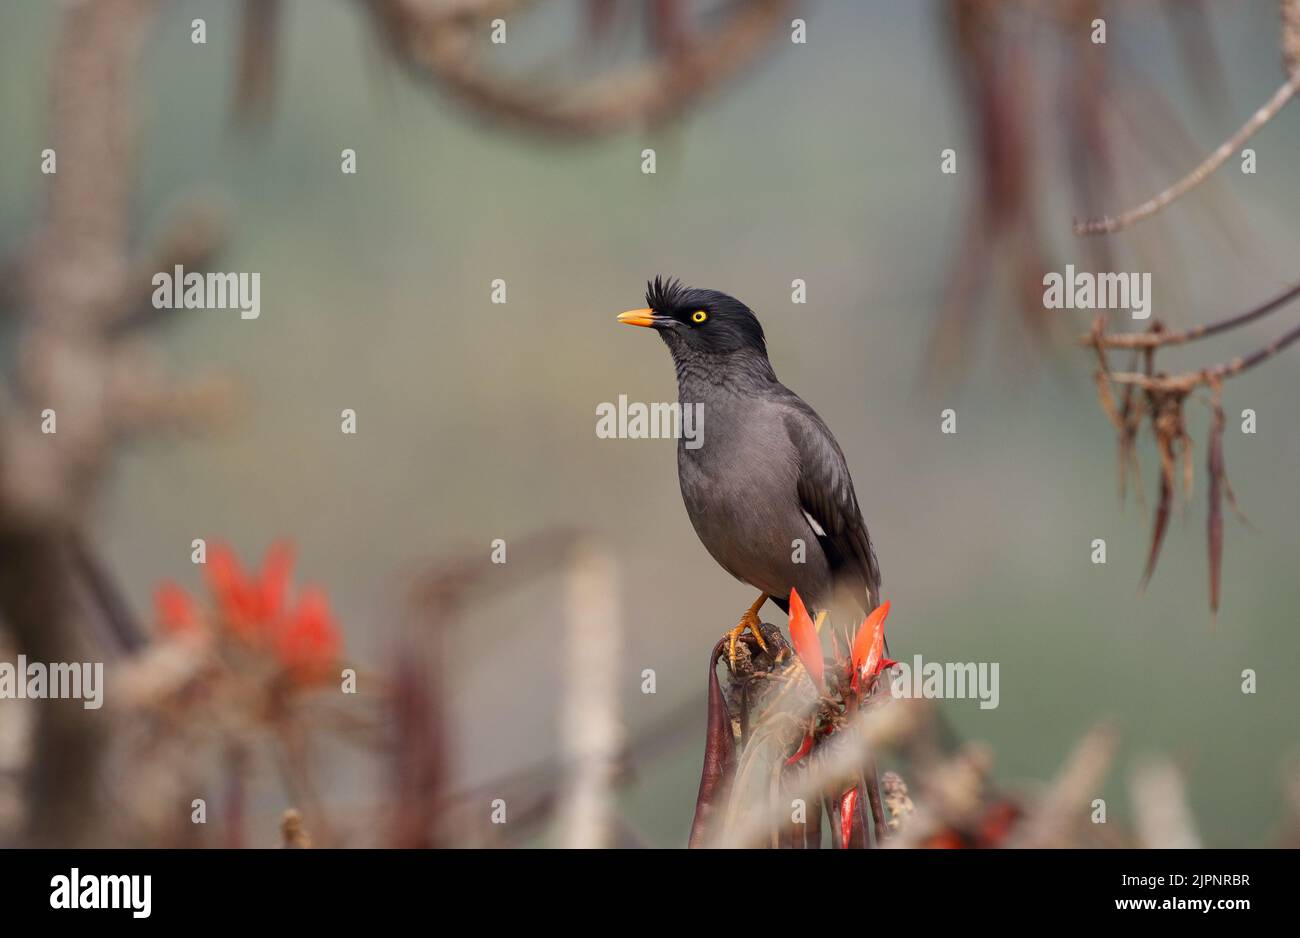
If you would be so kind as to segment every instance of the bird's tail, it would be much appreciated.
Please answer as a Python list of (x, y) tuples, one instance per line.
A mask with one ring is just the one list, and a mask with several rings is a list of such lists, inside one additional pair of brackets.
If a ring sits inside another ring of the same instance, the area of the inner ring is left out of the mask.
[(827, 615), (826, 625), (823, 630), (828, 626), (851, 644), (865, 618), (878, 607), (880, 601), (877, 589), (868, 588), (864, 590), (847, 582), (842, 582), (836, 587), (832, 600), (826, 609)]
[[(837, 587), (834, 599), (828, 610), (827, 622), (838, 630), (838, 634), (846, 635), (850, 644), (864, 619), (879, 607), (882, 601), (879, 584), (868, 585), (864, 588), (843, 584)], [(887, 635), (884, 646), (886, 658), (891, 655)]]

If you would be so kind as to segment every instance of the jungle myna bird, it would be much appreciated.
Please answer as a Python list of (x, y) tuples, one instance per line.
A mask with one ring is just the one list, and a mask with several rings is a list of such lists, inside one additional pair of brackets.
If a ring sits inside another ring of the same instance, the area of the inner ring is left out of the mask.
[(697, 446), (678, 439), (679, 484), (689, 518), (705, 548), (723, 568), (761, 593), (729, 635), (733, 663), (737, 638), (749, 628), (764, 648), (757, 614), (768, 598), (787, 612), (791, 587), (796, 588), (811, 613), (842, 622), (848, 617), (859, 618), (879, 605), (879, 566), (842, 451), (826, 424), (808, 404), (777, 380), (767, 354), (763, 329), (753, 312), (741, 302), (718, 291), (688, 288), (676, 281), (657, 278), (647, 285), (646, 308), (621, 313), (619, 322), (656, 329), (671, 353), (677, 376), (680, 405), (702, 405), (704, 418)]

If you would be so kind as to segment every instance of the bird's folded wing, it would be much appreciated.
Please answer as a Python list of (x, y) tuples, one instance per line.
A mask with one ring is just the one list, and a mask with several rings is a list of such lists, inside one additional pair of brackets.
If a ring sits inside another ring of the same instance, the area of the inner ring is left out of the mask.
[(792, 395), (793, 400), (786, 402), (785, 425), (799, 457), (800, 467), (797, 488), (799, 501), (806, 514), (814, 521), (813, 527), (833, 563), (838, 562), (855, 569), (860, 575), (869, 593), (872, 605), (879, 602), (880, 571), (867, 528), (862, 516), (844, 456), (833, 436), (823, 421), (805, 402)]

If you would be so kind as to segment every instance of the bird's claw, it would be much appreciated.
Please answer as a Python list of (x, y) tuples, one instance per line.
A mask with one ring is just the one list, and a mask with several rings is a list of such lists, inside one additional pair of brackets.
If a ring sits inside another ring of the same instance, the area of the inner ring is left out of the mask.
[(760, 647), (765, 653), (769, 651), (761, 632), (760, 621), (757, 615), (753, 613), (747, 613), (742, 618), (739, 624), (728, 632), (729, 644), (729, 665), (734, 670), (736, 663), (736, 650), (738, 641), (741, 635), (747, 630), (751, 631)]

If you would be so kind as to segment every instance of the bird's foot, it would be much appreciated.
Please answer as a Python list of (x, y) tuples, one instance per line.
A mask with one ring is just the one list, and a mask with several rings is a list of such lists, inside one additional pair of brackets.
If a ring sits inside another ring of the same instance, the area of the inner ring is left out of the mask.
[(737, 642), (746, 630), (751, 631), (760, 647), (764, 652), (768, 652), (768, 647), (762, 635), (761, 624), (756, 611), (752, 608), (745, 613), (738, 625), (727, 633), (729, 640), (729, 666), (735, 671)]

